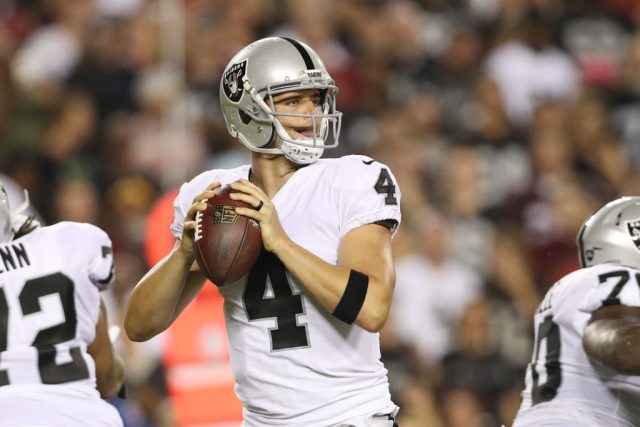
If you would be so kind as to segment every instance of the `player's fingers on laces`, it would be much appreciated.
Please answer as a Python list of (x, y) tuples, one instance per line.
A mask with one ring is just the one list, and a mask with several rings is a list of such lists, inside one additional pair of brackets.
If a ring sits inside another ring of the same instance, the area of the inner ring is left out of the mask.
[(189, 232), (194, 230), (195, 228), (195, 221), (191, 220), (189, 221), (185, 221), (183, 225), (183, 230)]
[(187, 213), (185, 217), (188, 220), (193, 220), (195, 216), (198, 211), (202, 211), (206, 209), (206, 203), (199, 201), (194, 201), (194, 203), (190, 208)]

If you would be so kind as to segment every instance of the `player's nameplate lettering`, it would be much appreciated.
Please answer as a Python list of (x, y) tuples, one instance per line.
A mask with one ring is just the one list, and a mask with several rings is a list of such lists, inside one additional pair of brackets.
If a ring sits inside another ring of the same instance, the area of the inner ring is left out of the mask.
[(0, 273), (26, 267), (30, 265), (29, 257), (23, 244), (19, 243), (20, 244), (13, 244), (4, 246), (0, 246)]

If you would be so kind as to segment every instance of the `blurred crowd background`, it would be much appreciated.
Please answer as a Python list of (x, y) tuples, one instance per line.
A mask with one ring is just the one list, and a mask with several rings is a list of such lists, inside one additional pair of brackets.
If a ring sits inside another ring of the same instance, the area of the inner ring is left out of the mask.
[[(117, 281), (107, 295), (112, 323), (119, 323), (130, 290), (153, 262), (170, 248), (171, 196), (179, 185), (204, 169), (235, 166), (249, 161), (247, 150), (229, 136), (219, 109), (218, 88), (222, 70), (233, 54), (252, 40), (271, 35), (285, 35), (305, 41), (319, 52), (339, 87), (338, 106), (344, 116), (340, 147), (326, 155), (365, 154), (391, 166), (402, 190), (403, 223), (394, 242), (397, 282), (390, 320), (381, 335), (384, 360), (389, 370), (393, 397), (402, 408), (399, 420), (401, 427), (485, 427), (511, 424), (518, 407), (526, 365), (532, 356), (532, 314), (545, 291), (564, 274), (578, 267), (574, 239), (583, 220), (602, 203), (618, 196), (639, 194), (640, 170), (640, 1), (630, 0), (0, 0), (0, 176), (15, 186), (28, 189), (33, 207), (44, 224), (70, 219), (104, 227), (114, 242)], [(126, 361), (129, 398), (113, 400), (129, 426), (238, 425), (232, 396), (222, 403), (215, 393), (200, 393), (177, 409), (178, 394), (201, 382), (231, 383), (215, 287), (208, 286), (209, 297), (186, 332), (137, 345), (121, 337), (117, 344)], [(229, 409), (227, 419), (187, 421), (190, 413), (217, 406)], [(179, 350), (193, 342), (201, 342), (196, 370)]]

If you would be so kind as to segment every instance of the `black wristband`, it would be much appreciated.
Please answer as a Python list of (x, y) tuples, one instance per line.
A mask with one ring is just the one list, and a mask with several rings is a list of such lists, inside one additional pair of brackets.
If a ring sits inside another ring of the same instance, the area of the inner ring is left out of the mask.
[(363, 305), (368, 288), (369, 277), (366, 275), (354, 270), (351, 270), (347, 285), (341, 299), (334, 310), (333, 315), (346, 323), (351, 324), (355, 321)]

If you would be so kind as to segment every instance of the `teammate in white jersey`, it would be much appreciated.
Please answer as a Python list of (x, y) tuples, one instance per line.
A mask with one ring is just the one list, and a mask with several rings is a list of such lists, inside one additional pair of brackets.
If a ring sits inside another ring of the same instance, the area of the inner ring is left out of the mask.
[(122, 426), (122, 421), (116, 409), (101, 398), (116, 396), (122, 384), (124, 371), (122, 361), (114, 352), (108, 336), (106, 312), (99, 293), (113, 281), (113, 261), (111, 241), (103, 231), (93, 225), (67, 222), (41, 228), (33, 219), (11, 210), (6, 193), (0, 181), (0, 426), (53, 426), (57, 427)]
[(542, 426), (574, 427), (619, 426), (640, 426), (640, 317), (640, 197), (623, 197), (607, 204), (591, 216), (581, 228), (577, 241), (582, 268), (564, 277), (549, 290), (535, 314), (535, 345), (532, 361), (527, 370), (526, 383), (521, 406), (513, 427)]
[(288, 38), (270, 37), (246, 46), (231, 60), (222, 77), (220, 94), (223, 113), (230, 133), (252, 151), (251, 164), (231, 170), (209, 170), (183, 185), (175, 201), (175, 219), (170, 229), (178, 240), (172, 252), (155, 266), (135, 287), (128, 305), (125, 328), (131, 340), (146, 340), (166, 329), (202, 287), (205, 279), (194, 262), (193, 245), (194, 215), (206, 207), (202, 201), (214, 195), (211, 190), (229, 183), (236, 192), (232, 197), (249, 203), (256, 209), (236, 208), (236, 212), (259, 221), (264, 250), (248, 275), (220, 289), (225, 299), (224, 309), (237, 395), (243, 403), (244, 426), (367, 427), (392, 427), (397, 409), (390, 396), (386, 370), (381, 362), (378, 333), (388, 316), (395, 280), (390, 241), (400, 222), (400, 193), (389, 167), (361, 155), (319, 160), (324, 148), (337, 146), (341, 115), (334, 106), (337, 89), (318, 55), (305, 44)]

